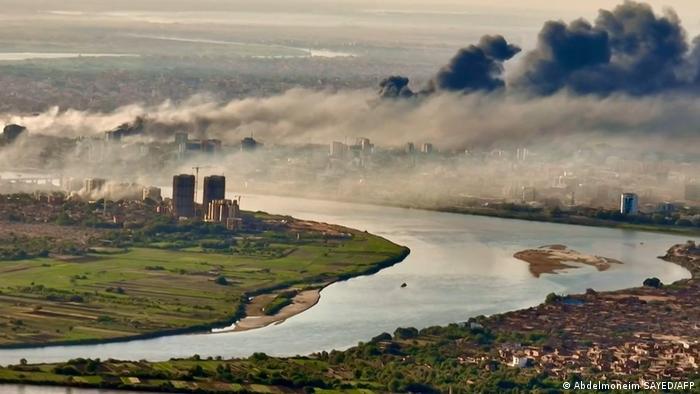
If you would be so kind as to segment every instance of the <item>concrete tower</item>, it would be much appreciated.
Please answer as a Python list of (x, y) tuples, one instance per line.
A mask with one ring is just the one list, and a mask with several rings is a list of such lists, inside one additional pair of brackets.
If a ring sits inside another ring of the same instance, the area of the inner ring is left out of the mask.
[(207, 212), (209, 208), (209, 203), (214, 200), (221, 200), (225, 199), (225, 176), (213, 176), (209, 176), (204, 178), (203, 191), (203, 207), (205, 212)]
[(195, 175), (181, 174), (173, 177), (173, 196), (172, 201), (174, 214), (178, 217), (193, 217), (195, 214), (195, 204), (194, 200), (195, 184)]

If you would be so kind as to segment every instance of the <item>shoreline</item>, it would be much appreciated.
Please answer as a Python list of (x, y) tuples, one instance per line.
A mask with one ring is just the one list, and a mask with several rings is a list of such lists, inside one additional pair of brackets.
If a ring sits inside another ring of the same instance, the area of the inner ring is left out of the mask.
[[(436, 204), (432, 206), (406, 203), (394, 203), (381, 199), (364, 198), (354, 199), (324, 195), (319, 195), (299, 193), (278, 193), (273, 190), (243, 190), (235, 192), (251, 195), (283, 197), (322, 201), (369, 205), (374, 206), (421, 210), (426, 211), (447, 213), (514, 220), (591, 227), (597, 227), (675, 235), (700, 236), (700, 228), (694, 227), (684, 227), (664, 225), (628, 223), (582, 216), (570, 216), (565, 218), (547, 217), (540, 214), (533, 214), (510, 211), (458, 206), (454, 205)], [(166, 185), (160, 185), (157, 187), (169, 187)], [(11, 169), (3, 172), (11, 173)]]
[(248, 312), (251, 306), (254, 306), (255, 299), (246, 305), (247, 315), (232, 325), (231, 329), (227, 328), (220, 330), (214, 330), (213, 333), (242, 332), (263, 328), (272, 325), (282, 324), (288, 319), (298, 315), (308, 310), (317, 305), (320, 300), (321, 294), (321, 290), (329, 285), (329, 284), (319, 289), (302, 290), (292, 299), (292, 303), (286, 306), (274, 314), (270, 315), (266, 315), (262, 310), (258, 313)]
[[(160, 338), (161, 337), (192, 334), (214, 334), (213, 330), (232, 326), (238, 321), (246, 318), (245, 309), (249, 298), (290, 287), (289, 283), (256, 290), (245, 294), (244, 294), (238, 308), (231, 317), (225, 320), (186, 327), (152, 332), (129, 336), (100, 339), (90, 339), (63, 341), (58, 341), (44, 344), (30, 343), (2, 344), (0, 350), (7, 349), (33, 349), (69, 346), (96, 345), (114, 343), (120, 343)], [(401, 245), (401, 253), (383, 260), (363, 271), (352, 274), (339, 274), (337, 278), (322, 287), (322, 289), (334, 283), (344, 281), (358, 277), (374, 274), (384, 269), (400, 263), (410, 254), (410, 248)], [(319, 299), (307, 308), (276, 323), (281, 324), (285, 320), (303, 312), (316, 305), (320, 299), (320, 288), (319, 290)], [(387, 238), (376, 236), (385, 240)], [(275, 323), (271, 322), (265, 326)], [(262, 327), (250, 328), (257, 329)]]
[(355, 200), (322, 195), (288, 194), (275, 193), (270, 191), (243, 192), (253, 196), (271, 196), (331, 202), (335, 202), (393, 208), (417, 210), (465, 215), (531, 222), (548, 223), (576, 226), (592, 227), (665, 234), (681, 236), (700, 236), (700, 228), (628, 223), (601, 219), (578, 216), (564, 218), (546, 217), (539, 215), (528, 215), (513, 211), (486, 210), (478, 208), (468, 208), (464, 207), (439, 205), (435, 206), (428, 206), (404, 203), (393, 203), (380, 200), (366, 199)]

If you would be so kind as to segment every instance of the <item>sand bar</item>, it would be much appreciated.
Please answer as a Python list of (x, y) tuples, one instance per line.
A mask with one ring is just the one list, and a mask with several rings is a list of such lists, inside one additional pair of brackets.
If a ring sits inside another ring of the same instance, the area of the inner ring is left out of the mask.
[(610, 268), (612, 264), (622, 264), (621, 261), (605, 257), (584, 254), (575, 250), (570, 249), (564, 245), (548, 245), (533, 249), (529, 249), (515, 253), (514, 257), (522, 261), (529, 263), (531, 272), (533, 276), (538, 277), (543, 273), (555, 274), (561, 270), (579, 268), (574, 263), (584, 264), (592, 266), (598, 269), (598, 271), (604, 271)]
[(246, 317), (237, 322), (233, 331), (245, 331), (264, 327), (273, 324), (279, 324), (283, 322), (287, 319), (305, 311), (317, 304), (320, 298), (320, 289), (302, 290), (293, 298), (293, 303), (284, 307), (280, 311), (273, 315), (266, 315), (263, 309), (275, 296), (275, 294), (265, 294), (254, 298), (250, 303), (246, 305)]

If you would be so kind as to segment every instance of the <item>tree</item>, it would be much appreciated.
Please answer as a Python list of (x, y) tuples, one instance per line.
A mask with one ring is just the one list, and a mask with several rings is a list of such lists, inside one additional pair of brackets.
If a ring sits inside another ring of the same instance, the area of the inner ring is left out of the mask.
[(61, 212), (57, 217), (55, 222), (59, 225), (70, 225), (74, 223), (72, 219), (70, 217), (66, 212)]
[(657, 213), (656, 213), (652, 215), (651, 219), (653, 223), (658, 224), (664, 224), (666, 223), (666, 219), (665, 215)]
[(388, 341), (392, 340), (392, 338), (390, 334), (385, 332), (377, 336), (373, 337), (371, 341), (374, 342)]
[(646, 287), (661, 288), (663, 285), (659, 278), (654, 277), (652, 278), (648, 278), (644, 280), (643, 285), (644, 286)]
[(545, 304), (552, 304), (557, 302), (561, 300), (562, 297), (554, 293), (550, 293), (546, 296), (545, 300)]
[(687, 219), (680, 219), (675, 222), (675, 223), (678, 227), (679, 226), (689, 227), (693, 225), (691, 221)]
[(395, 330), (394, 335), (395, 339), (409, 339), (417, 337), (419, 333), (417, 329), (413, 327), (403, 328), (400, 327)]
[(256, 352), (251, 355), (250, 359), (256, 361), (265, 361), (269, 359), (269, 357), (266, 353), (260, 352)]

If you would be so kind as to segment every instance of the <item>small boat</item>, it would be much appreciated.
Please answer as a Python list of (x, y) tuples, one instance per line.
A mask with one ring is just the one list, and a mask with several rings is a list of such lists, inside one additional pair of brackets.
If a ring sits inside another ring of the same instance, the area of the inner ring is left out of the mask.
[(403, 288), (407, 287), (407, 285), (404, 281), (404, 283), (402, 283), (401, 288)]

